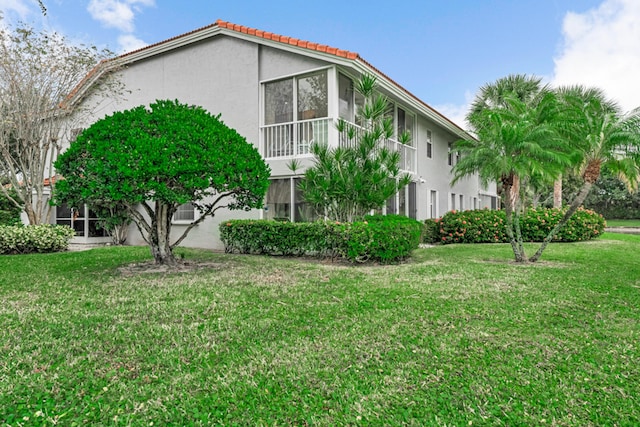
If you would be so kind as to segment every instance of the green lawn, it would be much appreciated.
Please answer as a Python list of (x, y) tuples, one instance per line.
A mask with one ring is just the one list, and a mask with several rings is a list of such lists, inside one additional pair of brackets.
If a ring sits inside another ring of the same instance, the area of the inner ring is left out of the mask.
[(606, 221), (608, 227), (640, 227), (640, 219), (612, 219)]
[(286, 425), (593, 426), (631, 426), (640, 424), (640, 236), (608, 234), (596, 241), (573, 244), (551, 244), (538, 266), (514, 265), (509, 245), (451, 245), (419, 250), (410, 262), (394, 266), (356, 266), (275, 258), (214, 254), (204, 251), (180, 250), (188, 258), (215, 262), (211, 268), (192, 273), (127, 276), (117, 272), (117, 266), (150, 259), (146, 248), (103, 248), (85, 252), (0, 257), (0, 425), (252, 425)]

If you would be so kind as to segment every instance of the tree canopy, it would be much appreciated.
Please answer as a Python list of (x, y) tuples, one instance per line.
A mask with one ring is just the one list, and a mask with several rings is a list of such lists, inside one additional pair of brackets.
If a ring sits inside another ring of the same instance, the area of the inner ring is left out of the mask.
[[(507, 231), (517, 262), (537, 261), (547, 245), (583, 202), (603, 167), (623, 179), (631, 190), (637, 187), (640, 176), (640, 109), (624, 114), (615, 103), (607, 99), (600, 89), (578, 86), (553, 89), (541, 85), (538, 78), (522, 75), (504, 77), (481, 88), (467, 116), (467, 120), (476, 136), (474, 140), (457, 141), (455, 147), (463, 156), (454, 168), (454, 181), (477, 172), (483, 180), (494, 180), (502, 184), (507, 222)], [(564, 172), (578, 169), (583, 184), (559, 223), (549, 234), (535, 254), (527, 260), (520, 231), (521, 183), (525, 180), (538, 186), (549, 183)]]
[[(56, 183), (54, 194), (56, 204), (64, 202), (77, 206), (81, 204), (108, 206), (118, 204), (124, 206), (148, 243), (157, 263), (175, 263), (172, 251), (196, 225), (222, 208), (247, 210), (261, 207), (267, 189), (270, 171), (255, 147), (235, 131), (201, 107), (182, 104), (177, 101), (161, 100), (153, 104), (115, 113), (98, 121), (82, 132), (68, 150), (61, 154), (55, 164), (56, 170), (65, 178)], [(200, 215), (177, 239), (171, 241), (170, 234), (173, 215), (179, 206), (188, 202), (193, 203)]]

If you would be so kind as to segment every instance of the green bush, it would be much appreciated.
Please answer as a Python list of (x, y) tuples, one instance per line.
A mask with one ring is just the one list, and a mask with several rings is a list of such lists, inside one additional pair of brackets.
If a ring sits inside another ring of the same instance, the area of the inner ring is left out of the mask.
[(15, 254), (38, 253), (63, 251), (67, 249), (71, 239), (75, 234), (74, 230), (67, 226), (55, 225), (44, 225), (10, 226), (0, 226), (0, 254)]
[[(452, 211), (444, 215), (439, 222), (439, 241), (444, 244), (455, 243), (489, 243), (508, 242), (505, 230), (506, 217), (504, 211), (486, 210), (475, 210), (460, 212)], [(589, 240), (598, 237), (604, 232), (605, 224), (604, 217), (593, 211), (580, 208), (570, 219), (554, 238), (554, 241), (569, 242)], [(562, 218), (564, 211), (557, 209), (539, 208), (527, 210), (520, 218), (523, 240), (530, 242), (541, 242), (558, 222)]]
[(367, 261), (377, 261), (385, 263), (394, 262), (405, 259), (410, 256), (411, 252), (419, 246), (421, 240), (422, 226), (418, 221), (400, 215), (376, 215), (374, 216), (366, 216), (364, 221), (345, 224), (341, 227), (343, 238), (340, 245), (337, 249), (341, 256), (352, 261), (362, 262)]
[(293, 256), (308, 254), (325, 256), (330, 255), (329, 247), (334, 246), (330, 242), (335, 233), (330, 223), (319, 222), (307, 223), (296, 223), (272, 220), (233, 220), (220, 224), (220, 236), (225, 245), (225, 251), (253, 254), (263, 254)]
[[(18, 207), (7, 198), (4, 194), (0, 192), (0, 225), (8, 225), (12, 226), (21, 224), (21, 220), (20, 215), (21, 215), (22, 209)], [(16, 198), (14, 190), (10, 190), (11, 195)]]
[(440, 219), (424, 219), (423, 234), (422, 243), (427, 244), (434, 244), (439, 243), (440, 237)]
[(486, 209), (482, 210), (458, 211), (452, 211), (445, 214), (439, 221), (440, 228), (439, 239), (440, 243), (446, 244), (453, 243), (495, 243), (508, 241), (505, 230), (505, 215), (504, 211), (492, 210)]
[(399, 261), (409, 256), (412, 250), (419, 246), (422, 225), (417, 221), (402, 217), (390, 216), (367, 216), (363, 222), (347, 223), (324, 221), (308, 223), (297, 223), (261, 220), (233, 220), (220, 224), (220, 236), (225, 245), (225, 251), (230, 252), (294, 256), (342, 257), (354, 262), (376, 261), (385, 263)]

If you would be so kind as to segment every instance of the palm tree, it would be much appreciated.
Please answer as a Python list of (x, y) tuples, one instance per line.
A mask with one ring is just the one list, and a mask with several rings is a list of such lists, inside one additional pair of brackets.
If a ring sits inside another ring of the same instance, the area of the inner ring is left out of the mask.
[(523, 179), (552, 180), (568, 165), (567, 148), (553, 125), (558, 113), (556, 94), (541, 84), (540, 78), (523, 75), (512, 75), (481, 87), (466, 118), (477, 139), (456, 141), (455, 148), (461, 155), (461, 159), (453, 168), (454, 177), (453, 184), (464, 177), (477, 173), (483, 182), (494, 181), (500, 183), (506, 198), (505, 209), (507, 223), (506, 230), (517, 262), (527, 262), (520, 227), (519, 213), (521, 200), (520, 193), (520, 184)]
[(559, 222), (545, 239), (539, 249), (529, 260), (533, 262), (538, 259), (548, 244), (574, 213), (583, 203), (603, 169), (610, 171), (625, 183), (630, 191), (636, 191), (640, 178), (640, 107), (624, 115), (616, 103), (608, 99), (600, 89), (578, 86), (558, 88), (557, 92), (563, 107), (561, 118), (557, 123), (560, 134), (578, 149), (575, 161), (583, 181), (582, 186)]

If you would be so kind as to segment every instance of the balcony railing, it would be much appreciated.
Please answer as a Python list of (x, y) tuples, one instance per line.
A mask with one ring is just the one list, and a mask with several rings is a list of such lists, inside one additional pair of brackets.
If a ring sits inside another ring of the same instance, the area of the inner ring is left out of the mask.
[[(385, 139), (384, 142), (385, 147), (391, 151), (398, 151), (400, 156), (399, 166), (402, 171), (413, 173), (417, 173), (416, 156), (416, 148), (399, 142), (394, 139)], [(361, 127), (352, 123), (346, 123), (345, 129), (339, 133), (339, 146), (350, 146), (355, 143), (365, 130)]]
[[(323, 143), (330, 144), (331, 140), (339, 146), (347, 146), (355, 143), (360, 135), (364, 130), (357, 125), (349, 123), (345, 130), (338, 132), (333, 120), (329, 118), (323, 118), (303, 121), (283, 123), (263, 126), (262, 130), (264, 153), (265, 158), (269, 159), (286, 158), (308, 155), (311, 143)], [(413, 173), (417, 172), (416, 158), (416, 148), (399, 142), (393, 139), (387, 139), (383, 142), (390, 151), (398, 151), (400, 155), (399, 167), (402, 171)], [(329, 138), (333, 131), (336, 139)]]
[(312, 143), (328, 143), (329, 139), (329, 124), (332, 119), (325, 118), (296, 122), (282, 123), (278, 124), (263, 126), (262, 130), (263, 136), (265, 158), (274, 158), (291, 157), (309, 154), (309, 148)]

